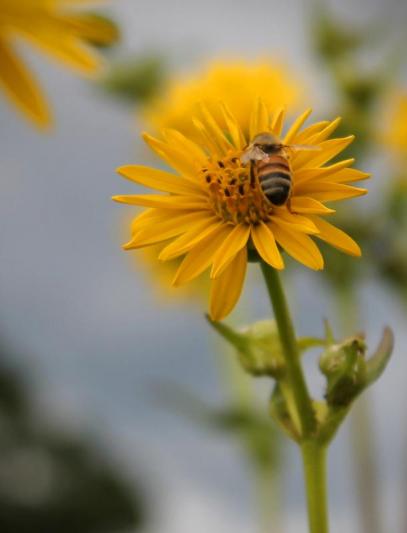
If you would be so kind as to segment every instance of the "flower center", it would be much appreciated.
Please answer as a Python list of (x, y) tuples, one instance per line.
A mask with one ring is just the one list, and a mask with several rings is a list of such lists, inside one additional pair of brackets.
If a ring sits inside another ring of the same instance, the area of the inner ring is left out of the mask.
[(206, 167), (201, 169), (203, 177), (208, 187), (209, 197), (215, 212), (222, 220), (235, 224), (243, 223), (254, 224), (268, 220), (272, 210), (272, 206), (265, 196), (258, 181), (251, 176), (250, 164), (243, 166), (240, 159), (241, 152), (230, 152), (221, 159), (209, 159)]

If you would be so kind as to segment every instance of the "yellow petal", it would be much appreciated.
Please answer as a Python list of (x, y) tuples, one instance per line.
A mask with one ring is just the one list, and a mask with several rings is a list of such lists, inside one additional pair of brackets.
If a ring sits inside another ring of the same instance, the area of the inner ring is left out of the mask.
[(165, 261), (170, 260), (185, 254), (201, 241), (216, 232), (219, 226), (219, 220), (214, 217), (210, 217), (199, 221), (191, 227), (182, 235), (163, 248), (159, 256), (160, 260)]
[(244, 246), (238, 253), (233, 260), (220, 276), (213, 280), (212, 279), (210, 298), (209, 313), (212, 320), (217, 321), (221, 320), (227, 316), (234, 308), (241, 294), (244, 282), (247, 266), (247, 250)]
[(201, 241), (186, 255), (178, 269), (173, 281), (173, 285), (180, 285), (186, 283), (196, 277), (209, 267), (212, 262), (215, 255), (219, 248), (230, 234), (233, 227), (220, 222), (218, 228), (215, 233), (212, 234)]
[(119, 203), (149, 207), (154, 207), (179, 210), (184, 209), (188, 210), (191, 209), (201, 209), (203, 210), (208, 209), (209, 205), (206, 199), (200, 200), (196, 197), (175, 195), (164, 195), (153, 194), (149, 195), (119, 195), (111, 197), (113, 200)]
[(145, 133), (142, 136), (144, 140), (154, 152), (170, 166), (176, 170), (182, 175), (195, 181), (197, 177), (197, 171), (200, 167), (199, 162), (184, 151), (169, 144), (154, 138)]
[(284, 144), (288, 144), (292, 143), (292, 141), (297, 133), (300, 129), (306, 120), (312, 112), (312, 109), (307, 109), (304, 113), (297, 118), (289, 129), (284, 139)]
[(70, 33), (74, 34), (79, 38), (100, 45), (110, 44), (118, 40), (119, 34), (118, 30), (114, 23), (104, 18), (88, 13), (76, 13), (73, 15), (62, 15), (58, 14), (55, 18), (60, 22), (61, 26), (69, 29)]
[(305, 128), (300, 132), (293, 138), (293, 144), (307, 144), (310, 137), (323, 130), (331, 122), (327, 121), (320, 121), (309, 126)]
[(322, 202), (341, 200), (361, 196), (367, 194), (367, 189), (360, 188), (339, 183), (321, 182), (307, 182), (302, 184), (295, 189), (295, 194), (301, 196), (309, 196)]
[(275, 241), (273, 233), (269, 227), (263, 222), (251, 228), (251, 235), (254, 246), (262, 259), (276, 269), (284, 269), (284, 263)]
[(52, 31), (44, 31), (37, 34), (35, 31), (25, 27), (22, 32), (25, 38), (26, 38), (51, 56), (56, 58), (64, 63), (68, 66), (87, 74), (94, 72), (102, 66), (102, 61), (100, 57), (87, 46), (82, 43), (76, 38), (68, 34)]
[(178, 131), (173, 129), (167, 128), (162, 131), (164, 137), (170, 145), (177, 146), (186, 154), (190, 157), (196, 161), (197, 165), (205, 166), (207, 162), (207, 156), (200, 146), (191, 140), (187, 138), (181, 133)]
[(266, 106), (261, 98), (257, 98), (254, 108), (251, 114), (250, 125), (250, 139), (253, 139), (256, 135), (260, 133), (269, 131), (270, 127), (270, 119), (268, 111)]
[(361, 171), (357, 169), (351, 168), (346, 168), (339, 171), (329, 176), (329, 181), (337, 183), (345, 183), (343, 184), (350, 183), (366, 180), (366, 179), (370, 178), (370, 174)]
[(316, 151), (302, 151), (296, 154), (292, 161), (292, 169), (295, 171), (303, 167), (317, 167), (321, 166), (333, 158), (345, 149), (353, 141), (355, 137), (352, 135), (344, 138), (330, 139), (319, 144), (320, 150)]
[(283, 127), (286, 112), (285, 108), (280, 108), (275, 112), (271, 125), (271, 129), (275, 135), (279, 137), (281, 134)]
[(287, 228), (309, 234), (319, 233), (314, 223), (308, 217), (294, 213), (290, 213), (287, 209), (283, 208), (275, 208), (275, 214), (270, 217), (272, 222)]
[(132, 181), (150, 188), (165, 192), (190, 195), (199, 194), (204, 194), (198, 183), (194, 183), (181, 177), (161, 170), (139, 165), (127, 165), (118, 168), (117, 172), (124, 177)]
[(336, 211), (327, 207), (323, 204), (313, 198), (302, 196), (295, 196), (290, 198), (290, 206), (292, 211), (297, 213), (312, 214), (330, 214)]
[(341, 121), (341, 117), (337, 117), (337, 118), (327, 124), (325, 128), (324, 128), (320, 131), (309, 137), (308, 142), (308, 143), (313, 145), (318, 144), (328, 139), (338, 126)]
[(177, 214), (170, 217), (167, 213), (159, 215), (155, 218), (151, 220), (149, 225), (144, 225), (141, 229), (134, 231), (135, 227), (133, 224), (133, 236), (130, 242), (124, 245), (124, 249), (133, 249), (143, 247), (169, 239), (174, 237), (189, 230), (193, 224), (202, 221), (202, 213), (191, 212), (193, 213)]
[(277, 225), (273, 223), (272, 230), (277, 241), (285, 251), (295, 259), (311, 269), (318, 270), (322, 269), (324, 265), (323, 258), (318, 248), (309, 236), (298, 232), (292, 231)]
[(195, 127), (200, 135), (202, 139), (203, 144), (204, 144), (213, 156), (214, 154), (216, 158), (222, 158), (224, 155), (224, 150), (220, 148), (214, 139), (209, 133), (201, 121), (193, 117), (192, 122)]
[(34, 78), (29, 72), (13, 51), (3, 39), (0, 39), (0, 84), (5, 90), (7, 94), (14, 103), (25, 115), (39, 126), (44, 127), (50, 125), (50, 114), (46, 103)]
[(336, 248), (352, 256), (361, 257), (361, 251), (359, 245), (347, 234), (338, 228), (318, 217), (313, 217), (313, 219), (320, 232), (317, 237), (325, 241)]
[(238, 122), (225, 103), (221, 103), (221, 108), (224, 118), (227, 127), (234, 145), (238, 150), (244, 149), (246, 142), (244, 135)]
[(250, 226), (245, 224), (238, 224), (231, 232), (214, 257), (211, 273), (211, 278), (216, 278), (221, 274), (233, 259), (238, 252), (246, 245), (250, 234)]
[[(155, 220), (161, 220), (163, 214), (163, 210), (155, 208), (149, 208), (144, 210), (132, 220), (131, 225), (131, 230), (133, 234), (141, 229), (145, 226), (151, 224)], [(173, 210), (168, 210), (167, 213), (175, 214)], [(182, 215), (186, 213), (181, 211)]]
[(223, 130), (221, 129), (216, 121), (203, 103), (201, 102), (199, 106), (201, 113), (203, 117), (203, 123), (206, 130), (212, 138), (219, 148), (221, 152), (226, 154), (232, 147), (232, 146), (226, 137)]
[(73, 5), (84, 5), (98, 3), (100, 4), (105, 2), (107, 0), (58, 0), (58, 3), (62, 6), (69, 6), (69, 7)]
[(302, 168), (294, 172), (293, 175), (294, 187), (301, 182), (308, 181), (314, 179), (319, 180), (323, 178), (330, 177), (336, 174), (340, 171), (348, 167), (354, 163), (355, 159), (351, 158), (351, 159), (341, 161), (332, 165), (324, 167), (314, 168)]

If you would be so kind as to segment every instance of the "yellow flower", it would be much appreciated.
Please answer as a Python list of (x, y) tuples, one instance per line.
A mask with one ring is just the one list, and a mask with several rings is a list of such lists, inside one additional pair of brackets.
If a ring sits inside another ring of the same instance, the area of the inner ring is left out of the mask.
[(257, 97), (261, 97), (268, 109), (275, 109), (282, 106), (292, 109), (294, 105), (298, 103), (302, 92), (301, 85), (298, 81), (293, 79), (283, 67), (267, 60), (260, 60), (256, 63), (235, 60), (227, 62), (213, 61), (193, 74), (188, 74), (170, 81), (158, 97), (145, 106), (142, 114), (147, 124), (160, 131), (164, 128), (174, 128), (191, 138), (198, 140), (196, 131), (191, 121), (191, 116), (195, 115), (197, 110), (197, 102), (203, 102), (216, 121), (222, 120), (219, 104), (219, 100), (227, 105), (239, 123), (244, 133), (248, 132), (253, 102)]
[(168, 300), (183, 297), (184, 302), (202, 301), (209, 287), (208, 279), (203, 276), (196, 277), (191, 283), (175, 288), (170, 284), (181, 262), (181, 256), (165, 262), (157, 261), (157, 258), (166, 244), (160, 243), (158, 244), (144, 247), (141, 251), (141, 256), (138, 256), (137, 267), (141, 267), (143, 271), (147, 273), (151, 279), (151, 283), (157, 288), (157, 295), (162, 300)]
[[(285, 205), (278, 207), (270, 203), (257, 180), (251, 178), (250, 165), (244, 165), (240, 158), (248, 143), (237, 120), (225, 105), (221, 105), (223, 117), (221, 122), (216, 121), (203, 104), (198, 118), (193, 121), (203, 140), (198, 144), (175, 130), (163, 130), (164, 141), (144, 134), (145, 141), (176, 173), (135, 165), (120, 167), (118, 173), (139, 184), (168, 193), (163, 195), (154, 194), (117, 196), (113, 199), (126, 204), (149, 207), (132, 222), (132, 239), (124, 247), (127, 251), (166, 241), (158, 259), (165, 261), (184, 256), (173, 280), (174, 286), (187, 283), (209, 268), (211, 277), (210, 314), (213, 320), (220, 320), (232, 310), (240, 296), (245, 276), (249, 250), (256, 251), (261, 259), (277, 269), (284, 269), (282, 250), (311, 269), (320, 270), (324, 265), (323, 258), (312, 237), (318, 238), (351, 255), (360, 256), (360, 248), (348, 235), (325, 220), (326, 216), (335, 211), (324, 204), (365, 194), (367, 190), (347, 184), (368, 178), (365, 173), (350, 167), (352, 159), (324, 166), (349, 145), (354, 137), (328, 139), (340, 120), (318, 122), (301, 129), (311, 110), (304, 113), (295, 120), (282, 139), (283, 144), (303, 144), (316, 146), (315, 150), (292, 151), (290, 158), (293, 185), (290, 199)], [(271, 132), (280, 138), (285, 112), (279, 109), (271, 115), (264, 102), (258, 99), (252, 113), (250, 127), (250, 140), (260, 132)]]
[(397, 95), (393, 95), (389, 107), (390, 112), (387, 118), (387, 131), (385, 134), (385, 139), (390, 147), (401, 159), (406, 160), (407, 158), (407, 91), (400, 91)]
[(16, 37), (21, 37), (66, 65), (84, 74), (88, 74), (97, 70), (101, 65), (100, 59), (87, 44), (94, 42), (101, 44), (114, 41), (117, 36), (113, 25), (107, 21), (94, 15), (72, 11), (71, 6), (88, 3), (92, 0), (0, 0), (0, 84), (18, 109), (41, 128), (50, 124), (50, 114), (47, 104), (35, 79), (20, 59), (15, 48)]

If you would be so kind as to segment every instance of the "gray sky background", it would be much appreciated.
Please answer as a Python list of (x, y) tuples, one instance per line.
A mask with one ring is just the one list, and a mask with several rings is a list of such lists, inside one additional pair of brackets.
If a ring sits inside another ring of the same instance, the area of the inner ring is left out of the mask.
[[(146, 277), (136, 271), (120, 248), (120, 229), (124, 208), (112, 204), (110, 196), (130, 189), (113, 171), (118, 165), (145, 158), (138, 141), (139, 126), (125, 108), (103, 97), (82, 80), (30, 51), (25, 51), (53, 102), (56, 118), (54, 135), (43, 136), (30, 129), (0, 97), (0, 180), (2, 207), (0, 214), (0, 242), (2, 258), (0, 269), (0, 329), (21, 354), (19, 363), (30, 373), (36, 392), (39, 409), (51, 420), (83, 429), (113, 449), (129, 476), (143, 474), (161, 503), (154, 531), (170, 533), (203, 533), (212, 528), (220, 533), (251, 533), (254, 518), (247, 472), (237, 447), (162, 408), (153, 397), (156, 385), (166, 381), (183, 383), (214, 404), (224, 397), (213, 354), (213, 339), (198, 307), (188, 308), (179, 303), (160, 305)], [(269, 54), (286, 60), (306, 80), (323, 107), (329, 102), (327, 82), (311, 58), (307, 24), (310, 4), (299, 0), (280, 2), (225, 0), (144, 2), (116, 0), (110, 11), (124, 29), (123, 51), (134, 52), (165, 48), (181, 68), (217, 54), (250, 57)], [(382, 325), (390, 322), (397, 334), (398, 346), (391, 365), (369, 396), (377, 411), (375, 425), (380, 457), (383, 503), (388, 531), (395, 531), (399, 507), (407, 431), (403, 411), (407, 365), (401, 346), (406, 344), (405, 319), (391, 294), (368, 283), (361, 292), (364, 323), (372, 347), (378, 340)], [(331, 451), (332, 533), (356, 533), (348, 434), (343, 427)], [(303, 272), (292, 282), (295, 296), (295, 317), (303, 333), (322, 332), (322, 318), (333, 315), (316, 274)], [(295, 450), (288, 444), (288, 496), (287, 533), (305, 533), (300, 466)], [(397, 18), (404, 11), (402, 2), (360, 1), (335, 2), (340, 14), (358, 20), (385, 12)], [(254, 278), (245, 289), (245, 301), (256, 319), (270, 314), (262, 288)], [(315, 378), (314, 387), (320, 389), (322, 381)], [(261, 393), (266, 400), (267, 390), (261, 387)]]

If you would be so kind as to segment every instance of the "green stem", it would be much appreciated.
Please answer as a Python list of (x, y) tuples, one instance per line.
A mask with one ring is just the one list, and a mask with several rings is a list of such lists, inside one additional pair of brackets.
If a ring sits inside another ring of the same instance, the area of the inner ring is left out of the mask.
[(308, 511), (309, 527), (310, 533), (328, 533), (327, 495), (326, 478), (326, 448), (314, 440), (310, 440), (303, 443), (301, 447), (303, 462)]
[(310, 396), (307, 387), (301, 366), (299, 353), (294, 329), (283, 290), (277, 270), (262, 261), (261, 266), (274, 312), (276, 321), (285, 358), (286, 370), (286, 376), (280, 383), (293, 422), (296, 426), (300, 437), (306, 437), (312, 435), (315, 429), (315, 419)]

